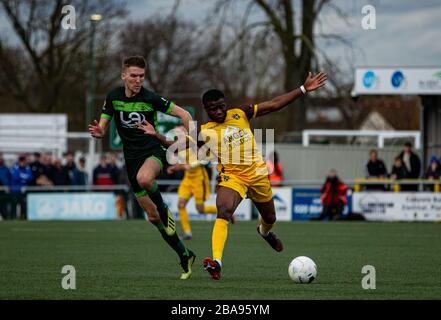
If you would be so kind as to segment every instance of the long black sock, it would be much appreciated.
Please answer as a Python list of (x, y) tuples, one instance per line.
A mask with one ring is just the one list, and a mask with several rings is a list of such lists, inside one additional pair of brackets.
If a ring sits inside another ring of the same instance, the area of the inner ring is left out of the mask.
[(166, 231), (165, 230), (164, 225), (160, 222), (152, 222), (157, 228), (161, 234), (163, 238), (174, 251), (178, 254), (181, 259), (189, 255), (189, 253), (187, 249), (177, 235), (175, 231), (172, 235), (168, 235)]

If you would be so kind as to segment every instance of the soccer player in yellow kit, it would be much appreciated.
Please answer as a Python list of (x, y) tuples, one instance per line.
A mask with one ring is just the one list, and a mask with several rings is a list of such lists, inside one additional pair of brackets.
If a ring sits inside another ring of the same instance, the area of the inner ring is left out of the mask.
[[(218, 181), (216, 203), (217, 215), (212, 234), (212, 257), (206, 257), (203, 261), (204, 269), (209, 272), (212, 279), (219, 280), (221, 276), (222, 257), (228, 233), (228, 225), (231, 217), (242, 200), (247, 196), (254, 203), (260, 214), (260, 222), (257, 228), (258, 234), (277, 252), (283, 251), (283, 245), (276, 235), (271, 231), (276, 221), (276, 214), (266, 165), (260, 152), (257, 147), (250, 125), (250, 120), (284, 108), (302, 96), (323, 86), (327, 78), (326, 74), (321, 72), (314, 76), (310, 73), (302, 86), (287, 93), (265, 102), (235, 107), (227, 107), (224, 94), (219, 90), (213, 89), (204, 93), (202, 97), (203, 106), (211, 121), (201, 126), (199, 138), (203, 140), (205, 149), (199, 154), (212, 153), (218, 160), (218, 169), (220, 173)], [(156, 133), (151, 125), (146, 122), (138, 127), (147, 134), (154, 135), (165, 145), (165, 139)]]
[[(210, 188), (210, 180), (205, 165), (209, 162), (203, 161), (198, 161), (197, 154), (192, 150), (196, 150), (196, 146), (193, 148), (189, 147), (184, 150), (179, 151), (177, 159), (178, 163), (168, 167), (167, 171), (170, 175), (177, 171), (185, 171), (183, 180), (182, 180), (178, 189), (178, 194), (179, 198), (178, 203), (178, 210), (183, 231), (182, 239), (187, 240), (192, 240), (192, 232), (188, 213), (186, 207), (190, 199), (194, 197), (197, 211), (202, 214), (213, 214), (217, 213), (216, 205), (206, 205), (205, 203), (208, 199), (211, 191)], [(186, 132), (184, 126), (177, 126), (174, 130), (180, 130), (184, 136)], [(195, 143), (194, 141), (190, 140), (189, 143)]]
[(216, 202), (218, 212), (212, 234), (212, 257), (206, 257), (203, 261), (204, 269), (209, 272), (212, 279), (219, 280), (221, 276), (222, 256), (227, 238), (229, 220), (242, 200), (247, 196), (255, 205), (261, 216), (257, 231), (262, 238), (266, 240), (271, 247), (278, 252), (283, 250), (282, 243), (275, 234), (271, 231), (276, 220), (276, 214), (266, 164), (256, 144), (249, 122), (252, 118), (262, 116), (280, 110), (308, 92), (318, 89), (325, 84), (327, 76), (322, 72), (314, 76), (310, 73), (302, 86), (267, 102), (236, 107), (227, 107), (224, 94), (220, 91), (215, 89), (205, 92), (202, 98), (203, 105), (211, 121), (201, 126), (201, 135), (210, 152), (215, 154), (219, 160), (218, 169), (220, 173)]

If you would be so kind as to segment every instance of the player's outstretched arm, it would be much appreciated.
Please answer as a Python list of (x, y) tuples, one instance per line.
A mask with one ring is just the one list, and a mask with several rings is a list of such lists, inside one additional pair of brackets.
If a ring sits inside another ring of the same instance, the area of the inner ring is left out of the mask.
[(104, 118), (101, 118), (99, 122), (96, 120), (93, 121), (88, 127), (90, 133), (92, 137), (99, 139), (103, 137), (105, 134), (108, 128), (109, 124), (110, 123), (108, 119)]
[(256, 117), (265, 115), (266, 114), (277, 111), (285, 107), (290, 104), (294, 101), (308, 92), (316, 90), (321, 87), (324, 86), (327, 79), (327, 75), (323, 72), (318, 73), (318, 74), (313, 76), (311, 72), (309, 72), (308, 76), (303, 85), (299, 88), (293, 90), (283, 95), (276, 97), (269, 101), (264, 102), (257, 105), (257, 110)]

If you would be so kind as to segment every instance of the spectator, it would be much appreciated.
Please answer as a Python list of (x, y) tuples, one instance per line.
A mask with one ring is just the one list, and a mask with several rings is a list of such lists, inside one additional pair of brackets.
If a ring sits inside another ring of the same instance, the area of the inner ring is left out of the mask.
[(78, 185), (88, 185), (89, 183), (89, 179), (86, 167), (86, 158), (84, 157), (80, 157), (79, 161), (78, 174)]
[[(35, 184), (38, 186), (52, 186), (55, 184), (48, 178), (51, 174), (52, 167), (51, 162), (52, 161), (51, 156), (49, 153), (45, 153), (41, 154), (40, 158), (34, 156), (34, 161), (31, 165), (31, 170), (33, 165), (36, 173), (35, 180)], [(41, 164), (36, 163), (37, 159), (40, 163)]]
[(406, 168), (403, 164), (401, 159), (398, 155), (395, 159), (394, 164), (392, 167), (391, 176), (390, 174), (391, 179), (395, 179), (396, 180), (400, 179), (404, 179), (408, 178), (409, 174), (409, 173)]
[(25, 155), (20, 155), (17, 162), (11, 170), (11, 191), (14, 193), (21, 193), (21, 188), (27, 186), (31, 184), (33, 180), (32, 172), (30, 167), (27, 162)]
[[(404, 149), (399, 156), (406, 168), (409, 173), (408, 178), (411, 179), (416, 179), (420, 178), (421, 168), (421, 162), (418, 156), (412, 150), (412, 145), (409, 141), (404, 144)], [(418, 184), (414, 184), (410, 185), (403, 185), (401, 189), (404, 191), (418, 191)]]
[(33, 185), (36, 185), (36, 181), (40, 175), (44, 174), (45, 168), (40, 159), (41, 159), (41, 154), (38, 152), (34, 152), (33, 155), (33, 162), (30, 163), (30, 166), (34, 180), (32, 182)]
[(61, 165), (61, 160), (56, 158), (53, 161), (53, 165), (51, 166), (50, 171), (49, 177), (51, 181), (52, 181), (54, 185), (59, 185), (66, 186), (71, 185), (71, 181), (69, 175), (67, 167)]
[(117, 164), (117, 155), (114, 153), (110, 153), (108, 157), (109, 165), (110, 169), (111, 167), (112, 175), (112, 179), (115, 183), (116, 184), (120, 184), (120, 171), (121, 171)]
[(64, 167), (68, 174), (71, 186), (72, 185), (79, 185), (79, 172), (75, 163), (74, 159), (74, 155), (72, 152), (68, 152), (64, 154), (65, 158), (65, 163)]
[(34, 178), (33, 178), (31, 169), (28, 164), (26, 155), (20, 155), (17, 162), (10, 171), (11, 173), (11, 183), (12, 207), (11, 212), (12, 216), (19, 217), (25, 216), (26, 210), (26, 203), (24, 195), (22, 192), (22, 188), (27, 186), (31, 184)]
[[(437, 157), (433, 155), (431, 158), (429, 166), (425, 174), (425, 178), (429, 180), (439, 180), (440, 183), (441, 181), (440, 179), (441, 175), (441, 165), (438, 158)], [(431, 185), (427, 185), (425, 189), (428, 191), (434, 191), (434, 184), (429, 184)]]
[(0, 187), (8, 187), (10, 186), (11, 176), (10, 170), (5, 164), (4, 159), (2, 154), (0, 154)]
[(325, 182), (320, 191), (321, 193), (321, 202), (323, 206), (322, 212), (320, 216), (313, 220), (323, 220), (327, 218), (330, 220), (337, 220), (341, 219), (344, 208), (347, 203), (347, 197), (346, 199), (347, 190), (347, 186), (338, 178), (337, 173), (335, 169), (331, 169), (328, 174)]
[(100, 159), (100, 163), (93, 171), (93, 184), (96, 185), (115, 185), (116, 183), (113, 179), (113, 171), (107, 161), (107, 157), (103, 154)]
[[(10, 201), (10, 197), (7, 193), (9, 192), (8, 189), (10, 185), (11, 175), (10, 177), (10, 172), (9, 168), (5, 165), (4, 161), (3, 156), (4, 155), (0, 154), (0, 221), (2, 217), (5, 220), (9, 218), (11, 214)], [(6, 188), (7, 189), (2, 189), (2, 188)]]
[[(365, 177), (372, 179), (384, 179), (387, 175), (387, 169), (383, 161), (378, 158), (378, 154), (376, 149), (372, 149), (369, 154), (370, 158), (365, 167)], [(386, 189), (384, 185), (368, 184), (364, 189), (371, 190), (384, 190)]]
[(266, 163), (269, 175), (269, 179), (272, 186), (277, 187), (281, 186), (284, 178), (283, 177), (283, 167), (279, 160), (278, 152), (274, 151), (270, 154), (268, 161), (267, 159)]

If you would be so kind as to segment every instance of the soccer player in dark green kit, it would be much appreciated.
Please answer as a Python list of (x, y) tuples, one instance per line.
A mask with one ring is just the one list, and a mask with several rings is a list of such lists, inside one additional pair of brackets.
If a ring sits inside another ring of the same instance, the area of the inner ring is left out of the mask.
[(145, 89), (142, 85), (144, 79), (146, 63), (143, 57), (133, 56), (123, 59), (121, 78), (124, 82), (124, 87), (118, 87), (109, 93), (104, 104), (99, 122), (95, 120), (89, 127), (89, 131), (94, 138), (103, 138), (113, 116), (113, 118), (122, 141), (128, 177), (139, 204), (146, 212), (149, 221), (156, 226), (164, 239), (176, 252), (180, 256), (182, 270), (181, 279), (189, 279), (192, 272), (191, 268), (196, 257), (194, 253), (186, 248), (177, 235), (174, 220), (159, 191), (156, 178), (167, 163), (166, 158), (166, 151), (159, 141), (153, 137), (144, 134), (142, 130), (138, 129), (138, 125), (145, 120), (156, 125), (156, 111), (162, 112), (182, 119), (184, 126), (188, 129), (192, 119), (190, 114), (185, 110), (155, 93)]

